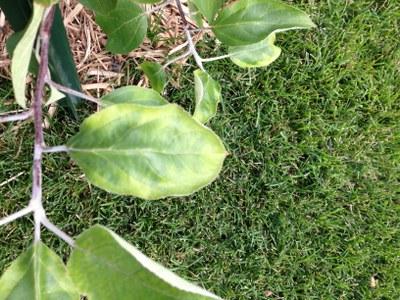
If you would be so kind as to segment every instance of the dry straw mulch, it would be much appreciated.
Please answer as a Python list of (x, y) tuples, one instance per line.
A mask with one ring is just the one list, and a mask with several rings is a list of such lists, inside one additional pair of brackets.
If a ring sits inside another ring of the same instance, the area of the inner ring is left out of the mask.
[[(107, 38), (98, 25), (94, 22), (94, 16), (91, 11), (87, 10), (76, 0), (62, 0), (61, 5), (65, 25), (83, 90), (97, 97), (111, 90), (115, 86), (131, 84), (146, 86), (148, 81), (143, 77), (139, 78), (131, 76), (127, 70), (138, 65), (143, 59), (163, 63), (167, 56), (172, 56), (184, 50), (186, 43), (182, 22), (177, 9), (173, 2), (159, 10), (154, 11), (150, 17), (153, 24), (158, 23), (162, 26), (157, 26), (157, 41), (151, 41), (147, 38), (139, 48), (126, 55), (113, 55), (105, 50)], [(1, 12), (0, 14), (0, 77), (10, 79), (10, 62), (5, 45), (8, 37), (13, 33)], [(195, 42), (202, 38), (203, 33), (199, 32), (193, 36)], [(154, 10), (155, 5), (144, 5), (147, 11)], [(195, 26), (189, 18), (189, 22)], [(178, 85), (177, 81), (172, 83)]]

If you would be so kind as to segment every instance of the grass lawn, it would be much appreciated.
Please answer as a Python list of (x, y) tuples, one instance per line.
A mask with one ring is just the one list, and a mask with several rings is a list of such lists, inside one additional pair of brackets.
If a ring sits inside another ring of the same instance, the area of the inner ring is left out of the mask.
[[(270, 68), (254, 70), (239, 69), (226, 60), (207, 65), (208, 70), (223, 86), (224, 102), (211, 126), (223, 139), (230, 153), (220, 179), (191, 197), (152, 202), (112, 195), (90, 186), (81, 176), (81, 171), (63, 154), (47, 155), (44, 161), (44, 186), (45, 204), (51, 220), (73, 236), (96, 223), (107, 225), (149, 255), (183, 276), (201, 284), (226, 299), (400, 299), (400, 5), (394, 1), (333, 1), (292, 1), (310, 13), (319, 29), (278, 34), (278, 43), (283, 49), (283, 54)], [(10, 125), (0, 127), (0, 183), (16, 174), (24, 172), (17, 180), (0, 187), (0, 216), (5, 215), (23, 207), (29, 199), (32, 143), (32, 124), (24, 124), (16, 128)], [(25, 218), (0, 229), (0, 270), (2, 270), (30, 244), (32, 237), (32, 219)], [(62, 144), (78, 130), (78, 126), (65, 119), (46, 131), (46, 142), (51, 145)], [(191, 69), (182, 75), (182, 90), (169, 89), (169, 99), (190, 108), (194, 92), (185, 88), (192, 85)], [(43, 240), (61, 254), (68, 255), (68, 247), (46, 232)], [(1, 82), (0, 98), (10, 98), (10, 84)], [(202, 52), (212, 56), (219, 55), (221, 50), (210, 47)], [(371, 287), (371, 276), (378, 281), (375, 288)]]

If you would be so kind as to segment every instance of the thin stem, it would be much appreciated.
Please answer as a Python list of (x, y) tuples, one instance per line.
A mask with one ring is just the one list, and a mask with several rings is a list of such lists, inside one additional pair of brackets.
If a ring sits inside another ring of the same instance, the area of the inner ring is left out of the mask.
[(188, 42), (188, 46), (189, 50), (192, 54), (199, 68), (203, 71), (205, 71), (204, 67), (202, 63), (202, 59), (198, 53), (194, 44), (193, 39), (189, 30), (189, 24), (186, 18), (185, 14), (183, 10), (182, 5), (180, 0), (176, 0), (176, 4), (181, 18), (184, 25), (184, 29), (186, 37)]
[(170, 65), (180, 60), (185, 58), (191, 54), (191, 51), (189, 50), (187, 51), (181, 55), (174, 58), (164, 64), (163, 67), (164, 69), (168, 67)]
[(82, 99), (87, 100), (101, 106), (102, 105), (99, 99), (72, 89), (59, 84), (52, 81), (48, 79), (48, 80), (45, 81), (51, 86), (52, 86), (62, 92), (78, 97)]
[(46, 228), (52, 232), (61, 239), (63, 240), (72, 247), (74, 247), (75, 242), (74, 241), (70, 236), (61, 230), (55, 225), (51, 222), (49, 220), (47, 217), (44, 217), (41, 222)]
[(31, 213), (32, 211), (33, 213), (33, 209), (31, 206), (27, 206), (27, 207), (0, 220), (0, 226), (2, 226), (14, 221)]
[(34, 209), (35, 231), (35, 241), (40, 241), (40, 225), (45, 215), (42, 203), (42, 156), (44, 140), (43, 136), (42, 119), (42, 102), (48, 67), (48, 54), (52, 23), (54, 18), (55, 6), (53, 5), (52, 7), (46, 10), (40, 31), (40, 39), (41, 43), (40, 56), (40, 62), (33, 103), (33, 113), (35, 133), (34, 148), (34, 155), (32, 171), (33, 175), (32, 194), (30, 205)]
[(202, 27), (200, 28), (189, 29), (189, 30), (191, 33), (195, 33), (200, 32), (213, 30), (212, 29), (211, 27)]
[(60, 145), (60, 146), (47, 147), (43, 148), (43, 153), (51, 153), (68, 152), (69, 150), (69, 148), (68, 147), (64, 145)]
[(25, 172), (23, 171), (10, 178), (0, 183), (0, 187), (4, 186), (11, 182), (15, 180), (19, 177), (25, 174)]
[(210, 58), (202, 59), (202, 62), (211, 62), (224, 59), (229, 58), (233, 56), (232, 54), (228, 54), (220, 56)]
[(204, 67), (202, 63), (202, 59), (198, 53), (193, 42), (192, 37), (190, 33), (186, 27), (185, 32), (185, 33), (187, 37), (189, 48), (192, 53), (193, 56), (199, 68), (203, 71), (205, 71)]
[(33, 113), (32, 110), (27, 110), (29, 111), (20, 112), (22, 113), (10, 114), (0, 115), (0, 123), (12, 122), (17, 121), (21, 121), (26, 120), (32, 117)]
[(44, 147), (44, 138), (42, 124), (43, 119), (42, 106), (42, 101), (44, 94), (44, 89), (46, 82), (46, 78), (48, 71), (48, 56), (51, 31), (55, 10), (55, 5), (47, 9), (43, 17), (42, 24), (39, 37), (40, 41), (40, 61), (33, 102), (32, 106), (33, 110), (33, 117), (35, 133), (34, 140), (34, 154), (32, 170), (32, 194), (30, 202), (28, 206), (20, 211), (0, 220), (0, 225), (6, 224), (26, 215), (27, 214), (33, 212), (34, 216), (34, 238), (35, 242), (40, 241), (41, 235), (41, 225), (43, 225), (56, 235), (72, 246), (74, 245), (74, 240), (47, 219), (43, 206), (42, 195), (42, 161), (43, 153), (51, 153), (69, 150), (66, 146), (59, 146), (47, 148)]

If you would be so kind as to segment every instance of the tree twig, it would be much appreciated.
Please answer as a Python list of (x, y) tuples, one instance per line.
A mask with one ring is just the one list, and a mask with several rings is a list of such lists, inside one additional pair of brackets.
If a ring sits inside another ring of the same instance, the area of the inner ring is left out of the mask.
[(67, 146), (61, 146), (46, 148), (44, 145), (44, 139), (42, 123), (43, 119), (42, 106), (42, 102), (48, 69), (48, 60), (49, 44), (55, 9), (54, 5), (45, 11), (43, 18), (39, 36), (40, 42), (40, 61), (38, 74), (35, 89), (35, 93), (32, 106), (33, 112), (30, 113), (33, 117), (35, 133), (34, 138), (34, 153), (32, 169), (32, 194), (31, 199), (27, 207), (15, 213), (0, 220), (0, 226), (7, 224), (30, 213), (33, 213), (35, 226), (34, 233), (34, 238), (35, 242), (39, 241), (41, 237), (41, 225), (43, 225), (57, 236), (72, 246), (74, 245), (74, 240), (47, 219), (43, 206), (42, 195), (42, 161), (43, 153), (47, 153), (58, 152), (67, 150)]
[(182, 5), (180, 0), (176, 0), (176, 4), (181, 18), (184, 26), (184, 31), (188, 42), (188, 46), (189, 50), (193, 56), (199, 68), (203, 71), (205, 71), (204, 67), (202, 63), (202, 59), (197, 51), (192, 38), (189, 28), (189, 24), (186, 18), (185, 14), (183, 10)]
[(225, 54), (227, 55), (223, 55), (215, 57), (208, 58), (202, 59), (202, 62), (211, 62), (215, 61), (229, 58), (233, 56), (233, 54)]
[(43, 153), (52, 153), (67, 152), (69, 151), (68, 147), (64, 145), (60, 145), (60, 146), (47, 147), (43, 148)]
[(34, 237), (35, 241), (39, 241), (41, 233), (40, 229), (42, 221), (45, 217), (42, 201), (42, 158), (44, 141), (42, 123), (42, 102), (48, 67), (48, 58), (49, 44), (55, 9), (54, 5), (47, 9), (44, 14), (39, 38), (41, 43), (40, 54), (40, 64), (37, 78), (33, 103), (33, 115), (35, 132), (34, 147), (34, 154), (32, 172), (33, 177), (32, 188), (32, 196), (29, 206), (33, 208), (35, 225), (35, 232)]
[(191, 54), (191, 51), (187, 50), (189, 51), (187, 51), (181, 55), (174, 58), (164, 64), (163, 67), (164, 69), (168, 67), (170, 65), (180, 60), (185, 58)]
[(23, 175), (24, 174), (26, 173), (23, 171), (14, 176), (0, 183), (0, 187), (2, 187), (15, 180), (19, 177)]
[(61, 239), (63, 240), (72, 247), (74, 247), (75, 242), (74, 241), (69, 235), (64, 232), (51, 222), (49, 220), (45, 215), (41, 221), (43, 225), (44, 226), (49, 230), (52, 232)]
[(54, 81), (47, 79), (46, 82), (51, 86), (52, 86), (62, 92), (78, 97), (82, 99), (87, 100), (101, 106), (101, 101), (97, 98), (91, 96), (72, 89), (54, 82)]
[(33, 115), (32, 109), (27, 111), (21, 112), (22, 113), (10, 114), (0, 115), (0, 123), (12, 122), (17, 121), (21, 121), (26, 120), (32, 117)]
[(0, 220), (0, 226), (2, 226), (14, 221), (20, 218), (25, 216), (30, 213), (33, 212), (33, 207), (29, 206), (28, 206), (23, 209), (4, 218)]

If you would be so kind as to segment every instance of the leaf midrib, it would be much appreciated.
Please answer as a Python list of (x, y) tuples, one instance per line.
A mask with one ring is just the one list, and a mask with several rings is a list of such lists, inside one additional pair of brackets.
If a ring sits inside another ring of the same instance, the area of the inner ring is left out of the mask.
[(67, 149), (71, 152), (95, 153), (99, 153), (106, 152), (113, 153), (117, 152), (135, 155), (136, 154), (143, 155), (146, 153), (165, 155), (177, 156), (182, 155), (182, 156), (187, 155), (197, 155), (195, 156), (204, 155), (226, 155), (226, 153), (225, 152), (221, 153), (203, 152), (190, 152), (192, 153), (186, 152), (169, 152), (151, 149), (147, 148), (139, 149), (125, 149), (103, 148), (90, 148), (92, 149), (76, 148), (71, 147)]

